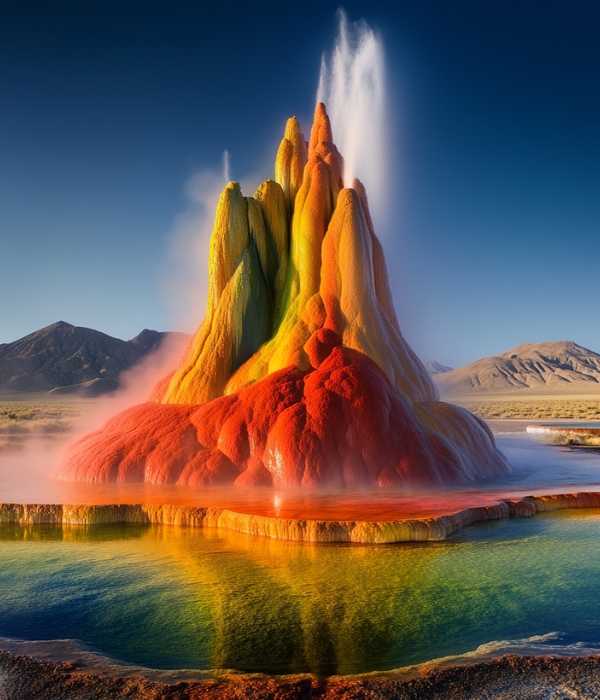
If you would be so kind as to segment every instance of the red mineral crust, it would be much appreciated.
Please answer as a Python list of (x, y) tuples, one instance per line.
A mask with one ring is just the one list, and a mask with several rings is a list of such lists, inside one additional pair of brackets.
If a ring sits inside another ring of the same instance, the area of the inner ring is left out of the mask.
[[(152, 404), (138, 405), (114, 417), (99, 431), (87, 436), (69, 448), (59, 474), (70, 479), (94, 481), (138, 481), (201, 485), (231, 484), (250, 486), (306, 487), (323, 486), (334, 487), (399, 486), (405, 484), (442, 484), (497, 473), (504, 463), (499, 453), (492, 448), (492, 438), (483, 423), (463, 409), (439, 402), (420, 403), (416, 414), (394, 393), (385, 374), (372, 360), (357, 351), (342, 346), (340, 337), (324, 329), (314, 332), (307, 347), (313, 368), (306, 372), (292, 367), (279, 371), (240, 391), (199, 406)], [(433, 431), (419, 421), (419, 413), (438, 422), (438, 431)], [(460, 425), (453, 441), (441, 433), (451, 433)], [(487, 436), (487, 444), (481, 440), (482, 431)]]
[(465, 410), (439, 401), (437, 390), (424, 367), (403, 338), (394, 310), (383, 252), (372, 226), (364, 187), (356, 180), (347, 188), (342, 181), (343, 161), (332, 140), (331, 127), (323, 105), (318, 105), (309, 144), (294, 117), (288, 123), (275, 168), (277, 181), (266, 180), (253, 197), (244, 197), (237, 183), (230, 183), (221, 195), (210, 247), (209, 288), (206, 316), (177, 369), (154, 388), (150, 402), (127, 410), (108, 421), (103, 428), (70, 446), (56, 475), (65, 480), (144, 482), (160, 484), (359, 488), (452, 483), (510, 472), (510, 467), (485, 424)]

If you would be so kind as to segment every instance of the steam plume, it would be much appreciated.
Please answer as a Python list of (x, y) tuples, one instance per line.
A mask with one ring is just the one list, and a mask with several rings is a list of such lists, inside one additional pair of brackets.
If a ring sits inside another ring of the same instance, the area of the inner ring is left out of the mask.
[(168, 296), (171, 301), (173, 327), (188, 331), (192, 331), (204, 316), (208, 281), (208, 254), (210, 238), (214, 221), (214, 212), (222, 189), (230, 181), (230, 153), (224, 149), (221, 169), (204, 169), (193, 174), (185, 184), (185, 193), (188, 200), (187, 209), (175, 218), (170, 234), (171, 242), (169, 268), (165, 282)]
[(338, 11), (338, 33), (330, 59), (323, 53), (316, 101), (327, 104), (333, 131), (340, 151), (344, 157), (344, 186), (352, 186), (353, 178), (360, 178), (369, 193), (371, 208), (376, 214), (380, 209), (386, 193), (385, 180), (385, 73), (383, 44), (380, 36), (363, 20), (351, 23), (342, 7)]

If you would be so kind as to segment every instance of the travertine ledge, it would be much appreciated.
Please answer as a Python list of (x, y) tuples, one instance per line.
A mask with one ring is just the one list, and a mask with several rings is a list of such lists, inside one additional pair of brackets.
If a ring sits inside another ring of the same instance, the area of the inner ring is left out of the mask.
[(577, 427), (554, 425), (528, 425), (526, 429), (527, 433), (537, 435), (544, 435), (549, 437), (553, 443), (568, 445), (595, 446), (600, 446), (600, 428), (594, 427), (587, 427), (583, 428)]
[(469, 525), (480, 522), (532, 516), (540, 512), (577, 508), (600, 508), (600, 492), (531, 496), (519, 499), (504, 499), (491, 506), (468, 508), (451, 514), (435, 517), (390, 521), (351, 521), (283, 519), (238, 513), (226, 509), (146, 504), (108, 505), (0, 504), (0, 524), (14, 524), (28, 526), (45, 524), (79, 526), (121, 523), (227, 529), (247, 534), (285, 540), (312, 542), (350, 542), (368, 544), (420, 541), (440, 541)]

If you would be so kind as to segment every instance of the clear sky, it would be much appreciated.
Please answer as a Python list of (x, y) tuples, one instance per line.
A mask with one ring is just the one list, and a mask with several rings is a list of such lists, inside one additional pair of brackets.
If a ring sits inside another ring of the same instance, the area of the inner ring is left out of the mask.
[[(296, 114), (308, 133), (315, 99), (321, 52), (333, 48), (338, 2), (204, 2), (136, 0), (3, 0), (0, 4), (0, 342), (9, 342), (60, 319), (128, 339), (144, 328), (190, 330), (202, 317), (182, 323), (172, 291), (188, 272), (176, 245), (183, 224), (195, 218), (189, 191), (202, 185), (206, 171), (220, 172), (225, 148), (229, 152), (231, 179), (256, 181), (272, 175), (272, 165), (287, 117)], [(398, 316), (406, 338), (423, 360), (434, 359), (455, 367), (527, 342), (569, 339), (600, 353), (600, 4), (595, 0), (396, 0), (343, 3), (350, 20), (365, 19), (383, 38), (387, 67), (390, 197), (388, 216), (378, 232), (385, 246)]]

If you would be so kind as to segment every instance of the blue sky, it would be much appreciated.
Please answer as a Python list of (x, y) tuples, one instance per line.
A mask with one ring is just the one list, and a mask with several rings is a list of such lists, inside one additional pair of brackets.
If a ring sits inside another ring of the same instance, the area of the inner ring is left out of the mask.
[[(4, 0), (0, 5), (0, 342), (8, 342), (60, 319), (128, 339), (144, 328), (173, 329), (182, 323), (169, 288), (181, 273), (173, 256), (173, 230), (190, 209), (189, 180), (207, 170), (220, 171), (224, 149), (228, 149), (233, 180), (269, 177), (286, 118), (295, 113), (308, 133), (315, 98), (321, 53), (333, 47), (338, 2), (273, 3), (152, 2)], [(383, 38), (386, 56), (390, 138), (390, 206), (379, 232), (385, 246), (398, 316), (407, 339), (422, 358), (457, 366), (526, 342), (568, 339), (600, 352), (600, 324), (595, 320), (600, 302), (600, 44), (600, 5), (595, 0), (411, 1), (387, 2), (344, 2), (350, 20), (365, 19)]]

